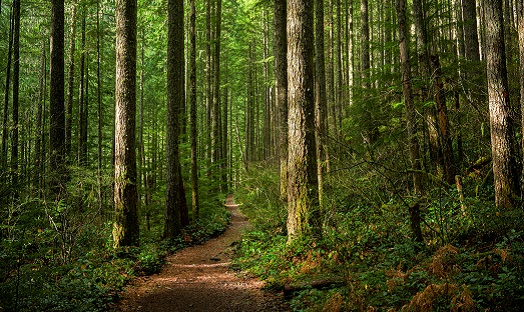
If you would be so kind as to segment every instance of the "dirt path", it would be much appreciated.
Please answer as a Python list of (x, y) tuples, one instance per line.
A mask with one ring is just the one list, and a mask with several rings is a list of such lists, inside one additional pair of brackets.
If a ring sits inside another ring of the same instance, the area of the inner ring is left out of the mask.
[(242, 232), (249, 224), (247, 220), (238, 210), (238, 206), (235, 204), (231, 195), (226, 200), (227, 209), (232, 212), (231, 224), (224, 234), (203, 244), (187, 248), (168, 257), (166, 264), (160, 274), (137, 279), (125, 292), (118, 305), (118, 311), (212, 311), (216, 312), (243, 311), (288, 311), (279, 296), (262, 290), (263, 282), (256, 279), (241, 276), (229, 269), (235, 242), (241, 238)]

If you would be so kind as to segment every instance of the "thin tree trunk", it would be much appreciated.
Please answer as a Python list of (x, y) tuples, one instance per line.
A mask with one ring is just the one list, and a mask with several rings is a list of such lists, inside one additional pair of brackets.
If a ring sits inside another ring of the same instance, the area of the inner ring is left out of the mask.
[[(518, 33), (519, 48), (520, 60), (520, 104), (521, 112), (522, 116), (524, 116), (524, 3), (521, 1), (516, 1), (517, 9)], [(523, 171), (521, 175), (521, 197), (524, 196), (524, 165), (523, 167)], [(524, 117), (521, 118), (521, 123), (522, 131), (524, 131)], [(522, 139), (522, 143), (523, 155), (524, 153), (524, 136)]]
[(42, 42), (41, 62), (40, 64), (39, 83), (37, 105), (35, 144), (35, 150), (33, 164), (34, 162), (34, 169), (32, 177), (33, 187), (33, 193), (41, 195), (41, 179), (44, 173), (42, 169), (43, 169), (43, 140), (43, 103), (45, 95), (46, 58), (47, 39), (45, 36), (45, 28), (42, 28), (42, 38), (46, 38)]
[(98, 187), (97, 191), (98, 195), (98, 205), (99, 213), (102, 213), (103, 198), (102, 197), (102, 142), (103, 134), (102, 130), (103, 126), (102, 117), (102, 96), (101, 98), (102, 90), (101, 63), (102, 62), (100, 50), (101, 50), (101, 40), (100, 17), (101, 12), (100, 7), (100, 1), (97, 1), (97, 17), (96, 21), (97, 35), (97, 99), (97, 138), (98, 136), (97, 145), (97, 183)]
[(13, 90), (12, 123), (11, 146), (11, 183), (13, 187), (15, 197), (18, 197), (20, 190), (18, 185), (19, 165), (18, 166), (19, 158), (19, 94), (20, 72), (20, 0), (13, 0), (13, 16), (14, 20), (13, 39)]
[(9, 43), (7, 60), (6, 75), (6, 85), (5, 90), (3, 123), (2, 138), (2, 147), (1, 164), (3, 170), (7, 169), (8, 153), (8, 136), (9, 122), (8, 118), (9, 114), (9, 106), (11, 79), (12, 56), (13, 44), (14, 20), (13, 7), (11, 13), (10, 23), (9, 38)]
[(287, 138), (288, 132), (287, 115), (288, 111), (287, 98), (287, 62), (286, 58), (287, 50), (286, 19), (286, 0), (274, 0), (274, 40), (273, 44), (274, 52), (274, 56), (275, 98), (278, 115), (278, 131), (279, 143), (278, 147), (279, 153), (279, 170), (280, 196), (282, 201), (287, 201), (287, 163), (288, 149)]
[(189, 77), (190, 89), (190, 138), (191, 160), (191, 174), (192, 196), (192, 208), (193, 220), (197, 220), (199, 217), (199, 194), (198, 171), (197, 128), (198, 128), (197, 121), (197, 78), (196, 74), (197, 70), (196, 65), (196, 15), (195, 0), (190, 0), (190, 73)]
[(164, 237), (169, 238), (173, 238), (180, 234), (182, 227), (188, 225), (187, 212), (187, 207), (181, 175), (179, 153), (180, 117), (181, 109), (184, 105), (184, 25), (183, 2), (175, 0), (168, 0), (168, 36), (167, 59), (167, 115), (166, 138), (166, 207)]
[(315, 38), (315, 106), (316, 140), (318, 167), (318, 195), (320, 207), (322, 206), (323, 184), (323, 173), (325, 166), (327, 145), (325, 143), (325, 138), (327, 137), (326, 96), (326, 85), (325, 78), (326, 78), (324, 57), (325, 59), (324, 48), (324, 0), (315, 0), (315, 16), (316, 21)]
[(439, 123), (439, 131), (440, 145), (442, 149), (442, 156), (444, 167), (445, 179), (449, 184), (453, 184), (455, 180), (456, 166), (454, 160), (453, 151), (449, 126), (448, 114), (445, 95), (442, 80), (442, 73), (438, 56), (434, 54), (431, 58), (433, 76), (432, 79), (434, 84), (434, 88), (438, 119)]
[(86, 166), (87, 155), (85, 154), (87, 143), (86, 141), (87, 137), (87, 133), (83, 133), (86, 129), (85, 125), (87, 122), (86, 114), (87, 110), (87, 104), (86, 87), (87, 83), (86, 64), (86, 10), (87, 10), (85, 6), (83, 6), (82, 11), (82, 21), (81, 42), (80, 73), (79, 99), (78, 118), (77, 157), (77, 161), (79, 166)]
[[(139, 210), (141, 206), (143, 190), (146, 186), (144, 169), (145, 165), (144, 144), (144, 95), (145, 73), (145, 44), (146, 46), (145, 37), (145, 26), (143, 22), (140, 33), (141, 33), (140, 60), (140, 69), (139, 96), (140, 97), (139, 104), (139, 117), (138, 150), (137, 148), (138, 155), (137, 160), (138, 164), (137, 171), (137, 178), (138, 196)], [(150, 209), (146, 206), (146, 210)]]
[[(211, 123), (212, 91), (212, 54), (211, 50), (212, 30), (211, 20), (212, 12), (211, 4), (212, 0), (206, 0), (206, 61), (205, 78), (206, 82), (205, 87), (205, 97), (206, 117), (206, 121), (205, 125), (208, 127)], [(211, 159), (211, 146), (212, 134), (209, 127), (205, 130), (206, 140), (205, 159)]]
[(65, 167), (65, 122), (64, 99), (64, 15), (64, 0), (51, 0), (50, 55), (50, 114), (49, 118), (50, 146), (50, 158), (51, 190), (58, 200), (65, 190), (64, 176), (66, 176)]
[[(411, 164), (414, 171), (413, 177), (414, 193), (418, 196), (423, 195), (423, 189), (422, 178), (419, 172), (421, 167), (420, 162), (420, 158), (419, 145), (417, 137), (417, 126), (415, 109), (412, 91), (412, 83), (411, 68), (409, 56), (409, 47), (407, 39), (408, 27), (406, 20), (406, 5), (405, 0), (396, 0), (396, 9), (398, 18), (399, 38), (403, 93), (406, 110), (406, 121)], [(414, 242), (423, 242), (423, 238), (420, 225), (421, 221), (419, 205), (416, 204), (409, 208), (411, 228), (413, 235)]]
[(71, 25), (70, 44), (69, 57), (68, 80), (68, 93), (67, 102), (65, 107), (66, 111), (65, 122), (65, 142), (66, 156), (71, 157), (72, 126), (73, 92), (74, 94), (74, 79), (75, 61), (76, 39), (76, 19), (77, 7), (76, 3), (73, 3), (72, 11), (71, 16)]

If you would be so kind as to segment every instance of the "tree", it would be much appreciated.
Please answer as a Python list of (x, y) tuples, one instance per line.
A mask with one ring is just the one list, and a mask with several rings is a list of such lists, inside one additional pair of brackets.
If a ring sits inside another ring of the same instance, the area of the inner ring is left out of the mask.
[(325, 165), (327, 150), (327, 146), (325, 143), (325, 139), (327, 136), (327, 118), (326, 113), (327, 109), (326, 100), (326, 79), (325, 64), (324, 60), (325, 56), (324, 49), (324, 0), (315, 0), (315, 28), (315, 82), (315, 123), (318, 167), (319, 203), (322, 204), (323, 182), (323, 173)]
[(167, 163), (166, 168), (166, 207), (164, 237), (172, 238), (180, 234), (182, 227), (188, 225), (187, 212), (187, 207), (181, 172), (181, 168), (179, 156), (179, 143), (181, 110), (184, 105), (184, 32), (183, 24), (184, 18), (183, 2), (175, 0), (168, 0), (168, 39), (167, 62), (167, 112), (166, 159)]
[(88, 72), (86, 44), (86, 7), (83, 5), (82, 12), (81, 47), (79, 72), (80, 76), (79, 99), (78, 104), (78, 123), (77, 152), (77, 162), (79, 166), (85, 166), (87, 159), (87, 135), (88, 113)]
[(485, 23), (486, 43), (487, 77), (490, 118), (492, 159), (495, 194), (495, 203), (497, 207), (504, 208), (510, 208), (514, 207), (518, 187), (516, 165), (516, 160), (514, 154), (513, 122), (511, 112), (508, 84), (504, 38), (502, 7), (502, 0), (494, 0), (490, 1), (484, 1), (486, 25)]
[(196, 72), (197, 74), (196, 61), (196, 15), (195, 0), (190, 0), (190, 49), (189, 64), (190, 72), (189, 76), (190, 92), (189, 98), (190, 104), (190, 133), (191, 165), (192, 204), (192, 208), (193, 220), (198, 219), (199, 215), (198, 170), (197, 143), (197, 79)]
[(11, 182), (15, 189), (15, 194), (20, 191), (18, 187), (19, 149), (19, 100), (20, 78), (20, 0), (13, 0), (13, 16), (14, 20), (13, 43), (13, 96), (12, 119), (11, 151)]
[(10, 87), (12, 55), (13, 44), (14, 22), (14, 16), (13, 12), (11, 13), (8, 46), (9, 44), (8, 50), (6, 72), (5, 96), (4, 100), (3, 123), (2, 132), (2, 145), (1, 166), (3, 170), (7, 169), (8, 151), (8, 116), (9, 106), (10, 92)]
[(59, 196), (64, 190), (65, 162), (65, 122), (64, 99), (64, 4), (64, 0), (51, 0), (51, 7), (50, 50), (50, 102), (49, 107), (50, 113), (49, 120), (50, 124), (49, 128), (50, 142), (50, 159), (51, 189), (54, 195)]
[(113, 225), (113, 232), (114, 248), (139, 245), (139, 228), (137, 206), (136, 168), (135, 139), (136, 85), (136, 38), (137, 4), (136, 0), (116, 0), (116, 75), (115, 98), (116, 103), (115, 118), (115, 139), (114, 188), (114, 201), (115, 219)]
[(313, 234), (320, 234), (320, 219), (318, 207), (318, 189), (315, 132), (315, 118), (314, 109), (315, 105), (314, 92), (314, 73), (313, 0), (289, 0), (287, 4), (287, 23), (288, 102), (289, 107), (288, 122), (288, 211), (287, 225), (288, 241), (307, 233), (310, 226)]
[(71, 25), (69, 56), (68, 79), (68, 89), (67, 100), (65, 108), (65, 147), (67, 156), (70, 157), (71, 149), (72, 118), (73, 103), (74, 95), (74, 83), (75, 61), (76, 39), (76, 17), (77, 7), (76, 3), (72, 3), (71, 21)]
[(462, 0), (462, 9), (464, 28), (464, 40), (466, 49), (465, 50), (467, 60), (478, 62), (480, 59), (477, 24), (476, 5), (476, 0)]
[(278, 131), (279, 143), (278, 148), (279, 152), (280, 192), (281, 199), (287, 201), (287, 159), (288, 153), (287, 138), (288, 132), (287, 115), (288, 111), (287, 98), (287, 58), (286, 60), (287, 48), (286, 21), (286, 0), (274, 0), (274, 60), (275, 98), (278, 115)]
[[(416, 115), (412, 91), (412, 86), (411, 67), (409, 55), (408, 35), (408, 26), (406, 20), (406, 5), (405, 0), (396, 0), (396, 8), (398, 19), (400, 57), (401, 63), (402, 82), (404, 101), (406, 112), (406, 120), (408, 140), (410, 155), (410, 160), (413, 171), (413, 179), (414, 193), (418, 196), (422, 195), (423, 191), (423, 186), (420, 171), (421, 170), (419, 144), (417, 137), (417, 128)], [(416, 202), (410, 209), (411, 229), (414, 236), (414, 241), (419, 242), (423, 241), (422, 233), (420, 226), (421, 222), (419, 205)]]
[[(520, 1), (517, 1), (517, 9), (518, 31), (519, 50), (520, 60), (520, 104), (521, 112), (524, 116), (524, 3)], [(524, 194), (524, 181), (521, 181), (521, 198)], [(521, 121), (522, 122), (521, 126), (524, 131), (524, 118), (522, 118)], [(522, 139), (522, 148), (524, 152), (524, 136)], [(521, 179), (524, 179), (524, 166), (523, 171), (521, 175)]]

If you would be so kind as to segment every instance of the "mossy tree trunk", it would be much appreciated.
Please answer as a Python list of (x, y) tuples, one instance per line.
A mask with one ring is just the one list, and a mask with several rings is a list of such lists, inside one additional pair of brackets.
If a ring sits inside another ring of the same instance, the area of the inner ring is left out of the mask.
[(318, 208), (318, 189), (315, 132), (315, 117), (314, 110), (315, 106), (314, 91), (314, 57), (313, 0), (289, 0), (287, 4), (287, 24), (288, 100), (289, 109), (288, 118), (288, 214), (287, 225), (288, 239), (292, 240), (306, 233), (311, 229), (313, 235), (320, 233), (320, 216)]
[(136, 113), (136, 37), (137, 5), (136, 0), (116, 0), (116, 77), (115, 98), (116, 102), (115, 119), (115, 139), (114, 200), (115, 218), (113, 226), (113, 235), (114, 245), (116, 249), (127, 246), (137, 246), (139, 242), (139, 227), (137, 207), (137, 191), (136, 180), (137, 180), (135, 143)]

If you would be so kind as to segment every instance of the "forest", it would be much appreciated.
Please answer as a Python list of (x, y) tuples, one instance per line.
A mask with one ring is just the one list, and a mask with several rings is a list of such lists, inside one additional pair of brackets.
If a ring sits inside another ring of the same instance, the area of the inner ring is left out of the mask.
[(222, 234), (232, 218), (223, 204), (230, 193), (252, 225), (237, 245), (231, 268), (265, 281), (267, 291), (282, 292), (291, 311), (521, 311), (524, 300), (524, 5), (522, 0), (141, 0), (0, 0), (0, 142), (0, 311), (111, 311), (121, 292), (134, 278), (159, 273), (168, 255)]

